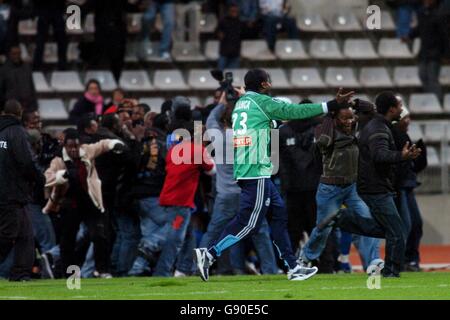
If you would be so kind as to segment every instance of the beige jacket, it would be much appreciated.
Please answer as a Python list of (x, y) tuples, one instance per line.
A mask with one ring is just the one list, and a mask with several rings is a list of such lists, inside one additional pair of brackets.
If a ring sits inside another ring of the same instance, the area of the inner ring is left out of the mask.
[[(99, 179), (95, 165), (95, 158), (113, 149), (117, 143), (123, 143), (119, 140), (106, 139), (94, 144), (83, 144), (80, 148), (80, 157), (82, 162), (86, 165), (88, 193), (95, 206), (102, 212), (104, 212), (103, 199), (101, 189), (101, 180)], [(45, 185), (47, 198), (49, 199), (43, 210), (44, 213), (57, 212), (60, 210), (60, 205), (61, 201), (68, 189), (68, 180), (63, 177), (66, 171), (65, 161), (72, 161), (63, 147), (62, 157), (57, 157), (52, 160), (49, 168), (45, 171), (46, 183)]]

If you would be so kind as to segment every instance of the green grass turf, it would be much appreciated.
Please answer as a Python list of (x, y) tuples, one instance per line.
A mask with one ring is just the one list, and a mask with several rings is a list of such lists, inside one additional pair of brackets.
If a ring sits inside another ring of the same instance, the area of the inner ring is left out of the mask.
[(450, 273), (442, 272), (428, 272), (426, 273), (402, 273), (401, 279), (381, 278), (381, 289), (369, 290), (366, 285), (367, 276), (361, 273), (355, 274), (318, 275), (306, 281), (288, 281), (286, 276), (212, 276), (208, 282), (202, 282), (199, 277), (177, 278), (130, 278), (100, 279), (81, 279), (81, 290), (69, 290), (66, 286), (66, 280), (37, 280), (30, 282), (16, 283), (0, 280), (0, 299), (83, 299), (87, 300), (100, 299), (140, 299), (189, 300), (260, 299), (275, 300), (334, 299), (450, 299)]

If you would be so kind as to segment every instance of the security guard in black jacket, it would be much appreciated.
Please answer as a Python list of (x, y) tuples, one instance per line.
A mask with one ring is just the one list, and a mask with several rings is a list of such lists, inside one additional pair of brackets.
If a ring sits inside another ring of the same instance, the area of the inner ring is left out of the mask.
[(37, 169), (25, 129), (21, 126), (22, 106), (15, 100), (10, 100), (5, 103), (4, 109), (0, 117), (0, 263), (4, 261), (14, 246), (15, 248), (14, 262), (10, 275), (10, 281), (20, 281), (29, 280), (34, 259), (34, 242), (31, 221), (23, 207), (30, 201), (31, 187), (32, 183), (45, 180), (41, 172)]

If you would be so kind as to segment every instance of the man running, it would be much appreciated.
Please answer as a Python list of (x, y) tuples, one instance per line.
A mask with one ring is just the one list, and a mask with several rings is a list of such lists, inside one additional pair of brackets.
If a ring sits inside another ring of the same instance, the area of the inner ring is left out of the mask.
[(270, 78), (266, 71), (259, 69), (254, 69), (247, 72), (244, 79), (246, 91), (237, 102), (232, 115), (232, 121), (234, 145), (234, 176), (241, 188), (240, 205), (239, 213), (227, 226), (211, 248), (200, 248), (194, 249), (194, 259), (202, 280), (207, 281), (209, 277), (209, 268), (223, 251), (245, 238), (258, 229), (266, 213), (271, 209), (272, 213), (271, 227), (275, 245), (281, 258), (288, 268), (288, 280), (305, 280), (313, 276), (317, 271), (317, 267), (309, 268), (299, 265), (292, 250), (287, 228), (287, 214), (283, 200), (270, 178), (274, 169), (270, 157), (270, 131), (274, 126), (274, 120), (307, 119), (334, 111), (346, 106), (353, 93), (342, 94), (340, 89), (335, 100), (320, 104), (291, 104), (268, 96), (271, 86)]

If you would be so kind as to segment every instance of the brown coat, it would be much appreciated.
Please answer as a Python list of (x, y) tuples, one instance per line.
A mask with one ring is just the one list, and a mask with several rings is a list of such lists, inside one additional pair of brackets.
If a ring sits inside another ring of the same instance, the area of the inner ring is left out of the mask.
[[(101, 188), (101, 180), (99, 179), (95, 165), (95, 158), (113, 149), (114, 145), (121, 141), (117, 140), (106, 139), (94, 144), (83, 144), (80, 148), (80, 153), (81, 161), (85, 164), (87, 172), (87, 179), (88, 193), (95, 206), (102, 212), (104, 212), (103, 202)], [(63, 178), (62, 173), (67, 169), (64, 161), (71, 161), (64, 147), (62, 157), (57, 157), (52, 160), (50, 166), (45, 172), (46, 182), (46, 194), (49, 195), (49, 199), (43, 210), (44, 213), (57, 212), (60, 210), (60, 205), (61, 201), (68, 189), (68, 183), (67, 179)]]

